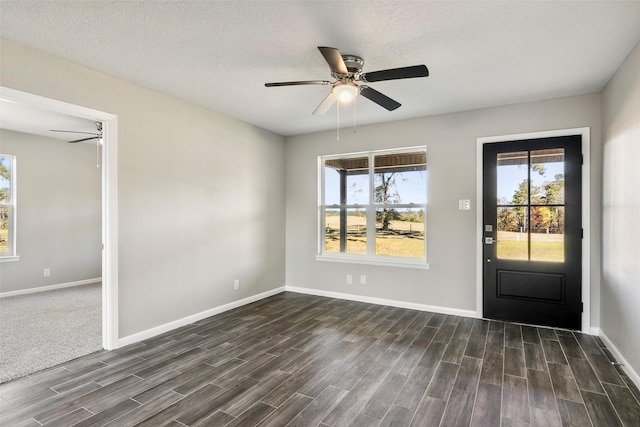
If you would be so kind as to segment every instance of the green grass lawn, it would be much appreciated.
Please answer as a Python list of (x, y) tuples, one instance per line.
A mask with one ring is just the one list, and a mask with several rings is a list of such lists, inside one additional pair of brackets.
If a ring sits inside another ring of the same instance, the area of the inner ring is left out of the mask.
[[(376, 237), (376, 255), (420, 258), (424, 257), (424, 238), (412, 238), (404, 236), (385, 235)], [(364, 236), (347, 236), (347, 253), (356, 254), (366, 254), (366, 240)], [(327, 235), (325, 249), (328, 252), (340, 252), (340, 247), (339, 238), (335, 238)]]
[[(531, 260), (536, 261), (559, 262), (564, 262), (564, 242), (558, 242), (532, 241), (531, 252)], [(496, 249), (498, 259), (524, 260), (528, 260), (527, 245), (527, 241), (498, 241)]]
[[(376, 240), (376, 255), (419, 258), (424, 257), (424, 223), (416, 223), (405, 221), (391, 220), (389, 232), (381, 232), (378, 228)], [(347, 216), (347, 253), (356, 254), (366, 254), (366, 218), (358, 216)], [(326, 235), (325, 248), (326, 252), (340, 252), (339, 236), (340, 220), (337, 215), (326, 216), (326, 226), (332, 231)]]
[(397, 256), (403, 257), (424, 258), (424, 238), (412, 238), (404, 237), (386, 236), (382, 237), (378, 236), (376, 239), (376, 255)]

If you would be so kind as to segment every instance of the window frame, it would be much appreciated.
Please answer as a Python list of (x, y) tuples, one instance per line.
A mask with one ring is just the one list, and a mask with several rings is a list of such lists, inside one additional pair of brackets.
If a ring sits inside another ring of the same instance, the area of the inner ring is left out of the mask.
[(17, 179), (17, 161), (16, 156), (7, 154), (0, 154), (0, 156), (10, 159), (10, 196), (7, 204), (0, 202), (0, 208), (7, 208), (9, 213), (8, 218), (8, 234), (7, 238), (8, 244), (8, 250), (6, 254), (0, 254), (0, 263), (7, 262), (19, 261), (19, 257), (17, 254), (16, 242), (17, 218)]
[[(423, 269), (428, 269), (429, 265), (427, 261), (427, 240), (428, 174), (425, 176), (424, 203), (375, 203), (374, 193), (375, 181), (375, 156), (423, 151), (427, 157), (427, 145), (416, 146), (328, 155), (320, 155), (317, 159), (317, 240), (316, 261), (351, 263)], [(382, 255), (375, 255), (376, 223), (376, 210), (385, 208), (404, 209), (422, 209), (424, 213), (424, 256), (419, 258)], [(325, 204), (325, 161), (330, 160), (343, 160), (358, 157), (368, 157), (368, 181), (369, 191), (368, 204)], [(364, 209), (366, 213), (366, 234), (367, 254), (356, 254), (341, 252), (327, 252), (325, 246), (326, 231), (325, 214), (326, 209)]]

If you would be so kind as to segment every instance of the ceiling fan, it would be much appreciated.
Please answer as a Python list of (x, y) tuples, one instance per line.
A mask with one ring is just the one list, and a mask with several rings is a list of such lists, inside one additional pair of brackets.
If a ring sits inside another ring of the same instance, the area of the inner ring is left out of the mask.
[(79, 134), (92, 135), (93, 136), (78, 139), (66, 142), (71, 143), (77, 143), (91, 140), (96, 139), (101, 139), (103, 135), (102, 132), (102, 122), (95, 122), (97, 132), (88, 132), (68, 130), (62, 130), (52, 129), (49, 131), (53, 132), (74, 133)]
[(103, 127), (102, 122), (95, 121), (95, 124), (97, 132), (89, 132), (69, 130), (61, 130), (53, 129), (49, 130), (52, 132), (73, 133), (78, 134), (91, 135), (91, 136), (69, 141), (66, 142), (70, 143), (76, 143), (93, 140), (97, 140), (96, 149), (96, 165), (99, 169), (100, 165), (100, 147), (102, 143), (103, 131)]
[(332, 77), (336, 78), (334, 82), (323, 80), (298, 81), (266, 83), (265, 87), (308, 85), (332, 85), (331, 91), (315, 110), (313, 115), (323, 115), (338, 100), (345, 102), (351, 101), (359, 94), (390, 111), (397, 109), (401, 104), (378, 91), (366, 85), (359, 85), (355, 82), (370, 83), (391, 80), (424, 77), (430, 75), (426, 65), (419, 65), (369, 72), (362, 72), (364, 61), (361, 57), (350, 55), (342, 55), (337, 48), (327, 47), (317, 47), (329, 65)]

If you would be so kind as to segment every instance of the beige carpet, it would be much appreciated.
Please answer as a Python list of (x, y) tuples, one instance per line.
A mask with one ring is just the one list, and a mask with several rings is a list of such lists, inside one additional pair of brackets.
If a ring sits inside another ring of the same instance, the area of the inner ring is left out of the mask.
[(0, 299), (0, 384), (102, 349), (101, 298), (101, 283), (93, 284)]

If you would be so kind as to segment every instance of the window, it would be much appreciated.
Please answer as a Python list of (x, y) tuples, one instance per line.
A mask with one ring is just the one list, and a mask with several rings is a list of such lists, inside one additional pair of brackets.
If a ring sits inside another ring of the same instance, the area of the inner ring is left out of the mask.
[(401, 149), (319, 157), (319, 235), (318, 260), (421, 267), (427, 269), (425, 236), (426, 214), (426, 146)]
[(14, 156), (0, 154), (0, 261), (12, 261), (18, 259), (15, 252), (16, 208), (16, 178), (16, 162)]
[(501, 153), (497, 154), (497, 233), (496, 256), (500, 259), (557, 262), (565, 262), (565, 148), (548, 149)]

